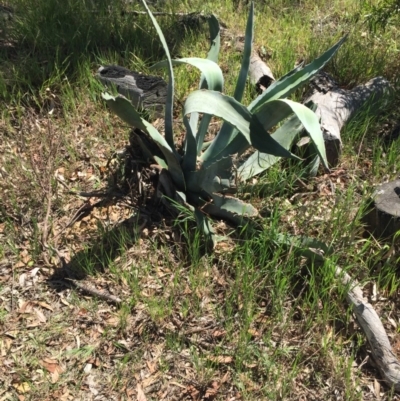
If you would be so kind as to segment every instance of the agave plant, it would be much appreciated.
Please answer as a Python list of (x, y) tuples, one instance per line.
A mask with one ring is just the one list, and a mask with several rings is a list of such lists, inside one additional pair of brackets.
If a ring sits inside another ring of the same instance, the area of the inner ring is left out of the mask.
[[(151, 158), (163, 168), (162, 176), (167, 178), (174, 188), (172, 192), (164, 186), (168, 196), (174, 198), (194, 212), (197, 222), (209, 239), (215, 241), (209, 216), (240, 222), (243, 217), (255, 217), (258, 213), (255, 207), (233, 196), (236, 191), (238, 182), (247, 180), (264, 171), (283, 157), (298, 158), (289, 151), (294, 140), (304, 129), (310, 137), (318, 157), (324, 166), (328, 168), (323, 137), (317, 116), (310, 108), (286, 98), (316, 74), (333, 56), (345, 40), (341, 40), (320, 57), (304, 67), (299, 66), (278, 80), (247, 106), (241, 103), (247, 79), (253, 42), (254, 7), (251, 3), (246, 29), (243, 58), (234, 94), (230, 96), (223, 93), (223, 74), (217, 63), (220, 46), (220, 30), (218, 20), (212, 14), (208, 18), (211, 46), (206, 59), (192, 58), (172, 59), (163, 33), (144, 0), (142, 0), (165, 50), (166, 60), (156, 64), (151, 69), (167, 67), (169, 77), (165, 113), (165, 134), (163, 135), (139, 114), (130, 101), (120, 95), (115, 97), (103, 92), (103, 97), (111, 110), (133, 128), (144, 153)], [(174, 138), (173, 126), (174, 75), (173, 65), (188, 64), (201, 70), (200, 88), (189, 94), (184, 105), (182, 118), (186, 131), (183, 149), (177, 149)], [(212, 116), (220, 117), (224, 122), (212, 142), (205, 143), (205, 139)], [(243, 156), (250, 149), (254, 150), (243, 162)], [(277, 125), (281, 125), (273, 134), (268, 132)]]

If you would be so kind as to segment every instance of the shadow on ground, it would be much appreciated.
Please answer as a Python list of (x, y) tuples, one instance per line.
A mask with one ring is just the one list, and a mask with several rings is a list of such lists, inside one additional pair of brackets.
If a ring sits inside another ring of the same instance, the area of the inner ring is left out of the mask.
[[(123, 0), (116, 0), (111, 3), (107, 0), (99, 0), (95, 2), (46, 0), (33, 2), (29, 0), (15, 0), (12, 8), (7, 6), (7, 18), (0, 21), (0, 64), (2, 72), (0, 76), (0, 97), (11, 98), (14, 92), (41, 89), (44, 84), (48, 85), (50, 81), (60, 81), (66, 77), (71, 83), (88, 74), (87, 66), (95, 63), (97, 67), (102, 62), (121, 65), (127, 68), (134, 68), (134, 63), (145, 62), (147, 66), (165, 57), (161, 44), (154, 29), (150, 28), (151, 24), (148, 16), (143, 14), (135, 14), (136, 11), (143, 12), (143, 7), (134, 2), (130, 3)], [(169, 14), (174, 10), (173, 2), (167, 2), (163, 7), (166, 15), (156, 16), (170, 46), (171, 53), (177, 57), (187, 34), (204, 29), (205, 23), (183, 23), (181, 17)]]

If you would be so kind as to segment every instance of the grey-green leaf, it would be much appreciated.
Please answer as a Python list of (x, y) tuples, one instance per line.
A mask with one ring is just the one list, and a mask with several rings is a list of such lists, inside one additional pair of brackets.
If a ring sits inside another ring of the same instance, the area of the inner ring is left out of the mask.
[(288, 97), (292, 93), (298, 88), (312, 78), (321, 69), (325, 66), (338, 50), (347, 38), (347, 34), (339, 41), (321, 56), (302, 69), (285, 75), (284, 77), (275, 82), (249, 105), (249, 110), (256, 112), (259, 107), (266, 102), (270, 100)]
[[(259, 108), (257, 110), (256, 116), (258, 120), (265, 129), (269, 129), (280, 121), (294, 112), (303, 125), (308, 134), (312, 139), (318, 153), (324, 166), (329, 169), (327, 160), (324, 140), (318, 118), (314, 112), (304, 105), (287, 99), (277, 99), (265, 103)], [(260, 147), (263, 143), (263, 135), (259, 137), (255, 130), (252, 130), (253, 135), (251, 139), (251, 143), (256, 149), (264, 152)]]
[(285, 245), (288, 249), (293, 250), (298, 254), (302, 256), (320, 261), (323, 261), (325, 256), (332, 252), (331, 248), (325, 243), (310, 237), (302, 236), (293, 236), (281, 234), (278, 234), (274, 242), (278, 245)]
[(243, 96), (246, 84), (250, 63), (251, 56), (252, 52), (252, 48), (254, 32), (254, 4), (255, 3), (251, 2), (250, 7), (245, 34), (245, 41), (242, 62), (234, 94), (234, 98), (239, 101), (241, 101)]
[(163, 155), (168, 166), (168, 169), (175, 183), (179, 189), (184, 189), (185, 185), (184, 176), (179, 161), (178, 153), (174, 152), (165, 139), (151, 124), (141, 117), (130, 101), (121, 95), (114, 97), (104, 92), (102, 96), (111, 110), (130, 126), (138, 128), (147, 133), (152, 140), (157, 144)]
[[(252, 1), (251, 3), (247, 23), (245, 35), (245, 41), (242, 62), (234, 94), (234, 98), (239, 101), (241, 101), (243, 96), (246, 84), (250, 63), (252, 51), (253, 38), (254, 34), (254, 4)], [(227, 136), (231, 140), (237, 135), (237, 131), (228, 123), (224, 122), (220, 130), (219, 134), (222, 138)], [(240, 147), (236, 147), (235, 150), (241, 148), (243, 146), (238, 142), (243, 142), (243, 138), (239, 138), (234, 142)], [(220, 155), (224, 157), (230, 154), (226, 152)], [(209, 155), (205, 155), (206, 160)], [(214, 154), (213, 159), (217, 158)], [(244, 148), (246, 145), (244, 142)], [(235, 151), (232, 154), (237, 152)]]
[(253, 206), (242, 201), (236, 198), (224, 196), (213, 194), (213, 202), (205, 204), (202, 208), (204, 212), (213, 216), (219, 218), (225, 219), (234, 223), (238, 225), (242, 223), (244, 219), (250, 217), (254, 217), (258, 215), (258, 211)]
[[(189, 64), (199, 69), (207, 83), (207, 88), (212, 90), (221, 91), (223, 90), (223, 86), (224, 80), (222, 72), (219, 66), (214, 61), (206, 59), (198, 58), (183, 58), (179, 59), (173, 59), (171, 64), (176, 65)], [(153, 65), (150, 69), (152, 70), (160, 68), (164, 68), (168, 66), (168, 60), (164, 60)]]
[[(208, 19), (210, 39), (210, 48), (207, 57), (207, 59), (217, 63), (219, 55), (220, 47), (220, 27), (219, 23), (217, 19), (214, 15), (210, 15)], [(204, 121), (197, 134), (197, 129), (199, 117), (199, 113), (192, 113), (190, 117), (190, 125), (194, 134), (196, 135), (198, 144), (203, 143), (205, 134), (208, 127), (208, 122)], [(207, 89), (207, 81), (203, 73), (201, 76), (199, 88), (202, 89)], [(197, 147), (200, 149), (200, 146)]]
[(156, 30), (160, 40), (162, 44), (167, 58), (168, 64), (168, 73), (169, 77), (167, 91), (167, 95), (165, 109), (165, 137), (167, 142), (171, 148), (175, 150), (173, 132), (173, 112), (174, 90), (174, 77), (171, 57), (170, 55), (168, 46), (162, 31), (158, 23), (150, 10), (147, 5), (146, 0), (141, 0)]
[(220, 26), (218, 20), (214, 15), (210, 15), (208, 19), (210, 38), (210, 48), (207, 57), (207, 59), (214, 61), (216, 64), (218, 61), (219, 54), (220, 48)]
[[(253, 145), (252, 140), (253, 136), (258, 141), (263, 136), (264, 149), (268, 146), (268, 152), (277, 156), (288, 157), (294, 156), (279, 144), (264, 130), (262, 126), (247, 109), (247, 108), (238, 102), (233, 98), (214, 91), (199, 90), (191, 93), (186, 100), (184, 112), (186, 114), (197, 112), (212, 114), (223, 119), (236, 128), (246, 139), (249, 144)], [(212, 159), (221, 152), (225, 148), (232, 138), (230, 135), (223, 137), (220, 132), (209, 147), (202, 156), (202, 160)]]
[[(243, 181), (247, 180), (264, 171), (277, 162), (281, 158), (266, 153), (262, 153), (256, 150), (252, 155), (247, 158), (244, 163), (241, 164), (238, 169), (239, 178)], [(294, 113), (288, 120), (271, 135), (276, 141), (286, 149), (289, 149), (293, 141), (300, 133), (304, 128), (301, 122)]]
[(202, 191), (206, 191), (210, 196), (214, 193), (232, 193), (236, 192), (236, 187), (235, 176), (233, 172), (233, 161), (231, 157), (226, 157), (215, 162), (207, 167), (201, 166), (199, 170), (186, 175), (187, 188), (191, 191), (200, 193)]

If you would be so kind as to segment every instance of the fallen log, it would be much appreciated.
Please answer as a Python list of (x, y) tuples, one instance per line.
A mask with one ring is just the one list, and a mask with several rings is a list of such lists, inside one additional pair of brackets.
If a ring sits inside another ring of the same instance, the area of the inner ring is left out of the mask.
[(329, 165), (333, 167), (338, 164), (342, 148), (341, 131), (343, 127), (363, 106), (367, 105), (370, 107), (378, 108), (382, 103), (382, 99), (387, 98), (392, 89), (390, 83), (385, 79), (381, 77), (377, 77), (372, 79), (365, 84), (358, 86), (351, 90), (342, 89), (328, 73), (320, 72), (311, 82), (312, 94), (307, 97), (304, 103), (311, 101), (318, 106), (315, 112), (320, 119), (321, 128), (323, 132), (328, 160)]
[(156, 76), (146, 75), (128, 70), (126, 68), (114, 65), (100, 67), (96, 76), (106, 87), (115, 87), (120, 94), (128, 98), (137, 109), (144, 109), (150, 112), (153, 118), (157, 118), (162, 117), (167, 94), (167, 83), (161, 78)]
[(362, 290), (356, 281), (352, 279), (349, 275), (340, 268), (336, 266), (335, 273), (336, 277), (339, 278), (342, 284), (349, 287), (346, 296), (347, 301), (352, 308), (358, 322), (365, 334), (367, 338), (371, 348), (372, 355), (377, 367), (381, 374), (383, 379), (389, 387), (399, 392), (400, 390), (400, 363), (393, 351), (387, 335), (382, 323), (378, 315), (372, 305), (364, 298)]
[(262, 92), (268, 88), (275, 79), (270, 69), (265, 62), (261, 59), (259, 55), (255, 53), (253, 53), (250, 60), (249, 72), (249, 76), (251, 84), (255, 86), (258, 92)]
[[(249, 70), (248, 74), (251, 84), (255, 86), (257, 91), (260, 93), (267, 89), (275, 79), (271, 70), (268, 66), (262, 59), (256, 51), (253, 51), (250, 60)], [(245, 36), (237, 36), (235, 39), (235, 49), (239, 52), (243, 52)]]

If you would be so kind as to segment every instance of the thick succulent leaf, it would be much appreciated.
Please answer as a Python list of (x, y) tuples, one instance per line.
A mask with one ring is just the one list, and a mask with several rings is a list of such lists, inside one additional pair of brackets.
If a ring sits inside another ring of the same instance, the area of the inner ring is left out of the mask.
[[(244, 48), (242, 62), (234, 94), (234, 98), (240, 102), (243, 96), (246, 84), (250, 63), (254, 33), (254, 4), (255, 3), (251, 2), (249, 14), (246, 27)], [(232, 139), (238, 134), (230, 124), (226, 122), (224, 122), (220, 130), (219, 134), (222, 137), (228, 137)], [(232, 153), (226, 153), (220, 155), (223, 157), (237, 153), (236, 149), (239, 149), (247, 146), (242, 137), (238, 142), (236, 142), (239, 147), (236, 147)], [(209, 155), (205, 155), (206, 159)], [(242, 144), (238, 145), (240, 141)], [(214, 154), (214, 159), (216, 158)]]
[(210, 48), (207, 57), (208, 60), (213, 60), (216, 64), (218, 61), (219, 54), (220, 48), (220, 26), (218, 20), (214, 15), (210, 15), (208, 19), (210, 38)]
[[(189, 64), (199, 69), (207, 83), (207, 88), (213, 90), (222, 91), (223, 87), (224, 80), (222, 72), (219, 66), (213, 61), (207, 59), (197, 58), (182, 58), (180, 59), (173, 59), (171, 64), (176, 65)], [(164, 68), (168, 66), (168, 60), (164, 60), (153, 65), (150, 69)]]
[(304, 66), (304, 61), (303, 61), (300, 63), (293, 69), (281, 77), (278, 81), (274, 81), (267, 89), (268, 90), (271, 86), (275, 86), (276, 84), (276, 82), (281, 81), (289, 77), (302, 70)]
[(208, 155), (203, 154), (201, 158), (205, 158), (204, 162), (206, 165), (212, 163), (216, 160), (225, 157), (237, 154), (240, 155), (248, 149), (251, 145), (247, 140), (245, 136), (241, 135), (239, 131), (235, 127), (231, 133), (230, 137), (230, 141), (225, 148), (222, 149), (220, 153), (211, 155), (213, 156), (211, 157)]
[[(208, 128), (212, 118), (212, 115), (208, 114), (204, 114), (201, 120), (199, 128), (196, 136), (197, 150), (197, 154), (200, 155), (203, 148), (204, 140), (206, 135), (208, 131)], [(197, 113), (192, 113), (195, 114)]]
[(316, 177), (320, 163), (320, 158), (317, 154), (312, 160), (308, 166), (307, 171), (307, 175), (310, 177)]
[(157, 156), (154, 156), (154, 160), (156, 161), (158, 165), (165, 169), (168, 169), (168, 165), (166, 164), (165, 160)]
[(106, 93), (102, 93), (102, 96), (111, 110), (113, 112), (131, 127), (134, 127), (147, 132), (147, 129), (145, 123), (146, 122), (140, 115), (129, 100), (121, 95), (113, 96), (105, 92)]
[(138, 128), (147, 133), (152, 140), (154, 141), (161, 151), (163, 155), (169, 171), (176, 185), (181, 189), (185, 188), (184, 176), (179, 162), (178, 155), (174, 152), (165, 139), (151, 124), (141, 117), (130, 101), (121, 95), (114, 97), (104, 92), (102, 96), (111, 110), (130, 126)]
[[(233, 98), (214, 91), (203, 90), (199, 90), (191, 93), (188, 97), (185, 103), (184, 113), (187, 114), (197, 112), (215, 115), (223, 119), (231, 125), (235, 127), (241, 132), (247, 132), (247, 136), (249, 139), (249, 125), (251, 118), (250, 112), (242, 105)], [(229, 133), (220, 132), (203, 155), (203, 160), (206, 160), (208, 154), (218, 153), (229, 143), (230, 137)]]
[(214, 205), (218, 206), (222, 210), (226, 211), (235, 215), (254, 217), (258, 215), (258, 212), (256, 208), (250, 204), (246, 203), (235, 197), (223, 196), (216, 194), (212, 195)]
[(185, 151), (182, 160), (182, 169), (185, 176), (189, 173), (196, 171), (197, 157), (197, 148), (196, 139), (193, 132), (188, 119), (186, 115), (183, 115), (183, 121), (186, 129), (185, 142)]
[(238, 78), (234, 94), (234, 98), (240, 102), (243, 96), (246, 84), (250, 63), (251, 56), (252, 52), (253, 39), (254, 35), (254, 4), (255, 3), (251, 2), (250, 7), (245, 34), (245, 39), (243, 55), (241, 67)]
[(201, 209), (204, 212), (214, 217), (220, 218), (225, 220), (230, 221), (237, 225), (239, 225), (246, 221), (246, 218), (258, 216), (258, 211), (251, 204), (247, 204), (236, 198), (217, 195), (218, 194), (213, 194), (213, 202), (205, 204)]
[(167, 95), (165, 109), (165, 137), (168, 144), (171, 148), (175, 150), (173, 134), (173, 112), (174, 90), (174, 77), (171, 57), (170, 55), (168, 46), (162, 31), (160, 27), (152, 13), (148, 7), (146, 1), (142, 0), (142, 2), (156, 30), (160, 40), (162, 44), (167, 58), (168, 66), (168, 73), (169, 77), (167, 91)]
[[(224, 121), (221, 128), (216, 137), (211, 143), (201, 157), (202, 160), (212, 162), (220, 158), (231, 155), (237, 152), (227, 153), (223, 152), (227, 147), (232, 140), (237, 136), (241, 136), (241, 142), (246, 146), (250, 146), (246, 138), (241, 135), (237, 129), (235, 129), (233, 125), (226, 121)], [(222, 142), (216, 142), (216, 140), (220, 141)], [(225, 138), (224, 142), (221, 141)]]
[[(207, 57), (207, 59), (217, 63), (219, 55), (220, 47), (220, 27), (219, 23), (217, 19), (214, 15), (210, 15), (208, 19), (210, 39), (210, 48)], [(190, 125), (192, 130), (198, 138), (199, 137), (198, 143), (200, 143), (201, 137), (205, 138), (204, 137), (206, 132), (205, 127), (205, 121), (203, 124), (201, 132), (199, 128), (199, 134), (196, 134), (197, 130), (198, 123), (199, 117), (199, 113), (192, 113), (190, 117)], [(208, 89), (207, 81), (204, 75), (202, 74), (199, 87), (201, 89)]]
[[(247, 158), (244, 163), (241, 164), (238, 169), (239, 178), (243, 181), (247, 180), (264, 171), (277, 162), (281, 158), (266, 153), (262, 153), (256, 150), (252, 155)], [(294, 139), (297, 137), (304, 128), (301, 122), (294, 113), (281, 127), (279, 127), (271, 136), (286, 149), (290, 149)]]
[[(266, 131), (294, 112), (303, 125), (308, 134), (312, 140), (324, 166), (329, 169), (327, 160), (324, 140), (318, 118), (314, 112), (304, 105), (287, 99), (277, 99), (265, 103), (260, 107), (255, 115)], [(261, 132), (261, 136), (256, 130), (251, 130), (251, 144), (258, 150), (265, 152), (261, 147), (265, 147), (264, 142), (264, 136)], [(266, 153), (270, 153), (267, 149)]]
[(316, 59), (305, 67), (295, 72), (291, 72), (275, 82), (269, 87), (249, 105), (249, 110), (256, 112), (258, 108), (268, 101), (287, 97), (298, 88), (309, 80), (322, 69), (338, 50), (347, 38), (347, 34), (338, 42), (320, 57)]
[(313, 238), (302, 236), (293, 236), (281, 234), (278, 234), (274, 242), (278, 245), (283, 245), (288, 247), (288, 249), (293, 250), (299, 255), (312, 259), (320, 261), (323, 261), (325, 256), (331, 253), (332, 249), (325, 243), (320, 241)]
[[(268, 146), (268, 152), (277, 156), (288, 157), (293, 157), (293, 155), (274, 140), (263, 128), (256, 118), (241, 104), (233, 98), (214, 91), (199, 90), (191, 93), (188, 97), (185, 104), (184, 113), (187, 114), (194, 112), (212, 114), (223, 119), (236, 128), (246, 139), (248, 143), (252, 145), (252, 138), (255, 138), (257, 142), (263, 136), (265, 147), (258, 149), (264, 151)], [(222, 137), (220, 132), (209, 147), (202, 156), (203, 160), (211, 159), (223, 151), (232, 138), (230, 134), (225, 137)], [(250, 132), (253, 130), (257, 132)]]
[(214, 193), (232, 193), (236, 192), (236, 186), (235, 177), (233, 171), (233, 161), (231, 157), (226, 157), (215, 162), (207, 167), (202, 166), (199, 170), (186, 175), (186, 180), (188, 191), (197, 192), (205, 191), (210, 196)]

